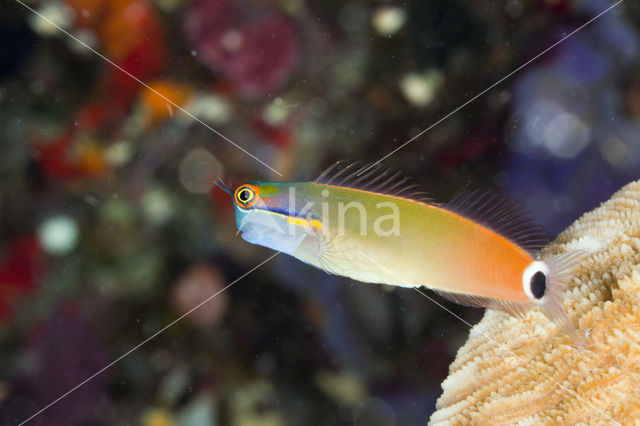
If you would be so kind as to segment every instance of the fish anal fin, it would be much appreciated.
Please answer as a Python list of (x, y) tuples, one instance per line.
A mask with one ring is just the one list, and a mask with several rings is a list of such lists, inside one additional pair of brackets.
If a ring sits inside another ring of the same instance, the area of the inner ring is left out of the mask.
[(528, 214), (522, 206), (500, 193), (492, 190), (478, 190), (458, 195), (450, 202), (444, 206), (446, 209), (483, 225), (513, 242), (532, 254), (538, 253), (547, 243), (548, 239), (544, 231), (534, 218)]
[(456, 293), (435, 289), (433, 289), (437, 294), (446, 299), (461, 305), (473, 307), (479, 307), (502, 311), (518, 318), (524, 318), (532, 303), (528, 302), (509, 301), (483, 297), (479, 296), (461, 293)]

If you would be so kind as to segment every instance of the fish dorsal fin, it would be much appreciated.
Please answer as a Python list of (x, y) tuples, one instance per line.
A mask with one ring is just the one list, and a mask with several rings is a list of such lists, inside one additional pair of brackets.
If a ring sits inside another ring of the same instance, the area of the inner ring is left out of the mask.
[(536, 254), (548, 243), (548, 239), (544, 231), (534, 218), (527, 213), (523, 207), (498, 192), (489, 190), (479, 190), (461, 194), (454, 198), (445, 208), (483, 225), (513, 242), (531, 254)]
[(343, 160), (335, 163), (323, 172), (314, 182), (329, 185), (347, 188), (351, 188), (418, 201), (427, 204), (434, 204), (434, 201), (410, 178), (399, 171), (386, 168), (378, 163), (370, 164), (366, 164), (359, 161), (353, 162)]
[(520, 302), (501, 300), (466, 294), (456, 293), (435, 289), (432, 290), (440, 296), (455, 303), (466, 306), (487, 308), (502, 311), (519, 318), (523, 318), (532, 305), (532, 302)]

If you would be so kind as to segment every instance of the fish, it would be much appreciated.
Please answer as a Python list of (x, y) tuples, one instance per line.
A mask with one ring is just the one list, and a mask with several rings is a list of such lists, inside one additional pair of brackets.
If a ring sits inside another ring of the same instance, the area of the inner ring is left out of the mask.
[(446, 299), (463, 305), (500, 310), (521, 318), (534, 306), (540, 307), (546, 316), (575, 341), (583, 340), (562, 305), (562, 294), (573, 276), (573, 271), (586, 255), (581, 249), (542, 259), (540, 253), (549, 240), (540, 226), (521, 206), (496, 191), (477, 191), (464, 193), (445, 204), (437, 203), (412, 180), (401, 172), (385, 168), (379, 164), (341, 161), (332, 165), (312, 182), (250, 182), (238, 186), (233, 193), (236, 227), (244, 240), (287, 254), (328, 273), (343, 276), (365, 283), (383, 284), (401, 287), (427, 287)]

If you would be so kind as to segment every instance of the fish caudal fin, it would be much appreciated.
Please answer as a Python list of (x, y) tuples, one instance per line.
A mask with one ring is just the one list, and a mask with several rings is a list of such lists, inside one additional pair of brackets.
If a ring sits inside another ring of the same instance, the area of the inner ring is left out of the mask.
[(563, 294), (569, 283), (574, 276), (576, 268), (580, 263), (590, 253), (585, 250), (576, 250), (558, 255), (545, 262), (549, 268), (548, 285), (548, 289), (545, 295), (539, 303), (546, 316), (552, 321), (577, 344), (581, 346), (585, 344), (585, 337), (583, 333), (576, 329), (573, 322), (569, 317), (563, 305)]

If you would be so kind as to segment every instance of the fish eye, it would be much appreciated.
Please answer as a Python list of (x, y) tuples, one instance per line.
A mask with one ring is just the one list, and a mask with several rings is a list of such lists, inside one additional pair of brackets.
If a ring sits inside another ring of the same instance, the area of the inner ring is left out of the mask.
[(238, 204), (242, 207), (247, 208), (253, 206), (258, 200), (258, 191), (256, 186), (247, 184), (239, 187), (235, 192), (235, 199)]
[(247, 202), (251, 199), (252, 195), (251, 191), (247, 188), (243, 188), (238, 194), (238, 199), (243, 202)]
[(547, 292), (549, 272), (549, 268), (546, 263), (539, 261), (534, 261), (526, 268), (523, 277), (523, 288), (527, 296), (533, 301), (540, 302)]

